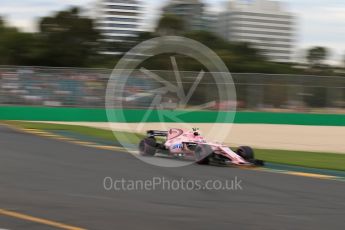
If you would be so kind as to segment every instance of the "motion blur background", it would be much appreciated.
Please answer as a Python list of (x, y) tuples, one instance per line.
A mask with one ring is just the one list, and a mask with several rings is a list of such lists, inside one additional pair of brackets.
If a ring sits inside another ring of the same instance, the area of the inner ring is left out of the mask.
[[(138, 44), (148, 39), (166, 35), (184, 36), (199, 41), (213, 50), (220, 56), (232, 74), (237, 90), (237, 110), (331, 113), (344, 113), (345, 101), (345, 76), (344, 23), (345, 7), (343, 1), (311, 1), (307, 0), (282, 2), (261, 0), (251, 1), (210, 1), (188, 0), (184, 1), (172, 0), (165, 1), (107, 0), (49, 1), (32, 0), (2, 2), (0, 9), (0, 105), (21, 105), (56, 107), (81, 107), (98, 108), (104, 106), (105, 89), (112, 69), (125, 53)], [(127, 85), (122, 99), (126, 108), (148, 108), (154, 95), (149, 90), (156, 88), (156, 82), (136, 70)], [(187, 87), (203, 68), (197, 61), (177, 55), (177, 60), (182, 79)], [(170, 59), (163, 55), (145, 60), (142, 66), (167, 79), (173, 75)], [(212, 99), (214, 83), (206, 77), (192, 99), (191, 104), (195, 104)], [(217, 102), (207, 109), (228, 110), (234, 102)], [(177, 98), (168, 94), (163, 100), (167, 109), (177, 102)], [(133, 94), (141, 94), (140, 99), (132, 98)], [(133, 54), (133, 59), (139, 58), (141, 54)]]

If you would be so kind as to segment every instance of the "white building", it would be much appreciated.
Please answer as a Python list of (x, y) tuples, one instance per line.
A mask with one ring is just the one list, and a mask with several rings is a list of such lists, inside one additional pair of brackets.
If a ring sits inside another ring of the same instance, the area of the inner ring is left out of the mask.
[(292, 57), (295, 41), (295, 19), (294, 15), (284, 10), (280, 2), (265, 0), (234, 0), (229, 3), (219, 17), (218, 28), (218, 32), (221, 36), (230, 41), (236, 41), (249, 42), (263, 54), (273, 61), (280, 62), (290, 62)]
[(204, 27), (204, 23), (203, 19), (204, 15), (204, 8), (205, 6), (201, 1), (197, 0), (170, 0), (167, 5), (163, 8), (163, 12), (167, 14), (172, 14), (177, 16), (184, 20), (186, 27), (187, 30), (201, 30), (205, 29)]
[(142, 15), (143, 11), (143, 6), (142, 8), (143, 1), (139, 0), (98, 0), (97, 4), (96, 19), (96, 27), (108, 41), (122, 41), (127, 39), (131, 37), (136, 37), (141, 30), (142, 23), (143, 17)]
[(203, 17), (204, 26), (204, 30), (214, 33), (217, 33), (218, 29), (217, 31), (218, 18), (218, 14), (213, 12), (209, 11), (206, 10)]

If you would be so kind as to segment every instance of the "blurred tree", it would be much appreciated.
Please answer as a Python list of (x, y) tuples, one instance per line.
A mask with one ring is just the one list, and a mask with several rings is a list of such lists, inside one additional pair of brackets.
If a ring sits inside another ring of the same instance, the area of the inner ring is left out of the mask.
[(320, 66), (325, 59), (327, 58), (328, 54), (328, 52), (326, 48), (322, 47), (314, 47), (310, 49), (309, 49), (307, 53), (307, 59), (311, 67), (316, 66)]
[[(98, 67), (102, 67), (113, 68), (120, 56), (101, 55), (99, 51), (107, 51), (111, 49), (125, 53), (133, 47), (143, 41), (162, 35), (181, 35), (199, 41), (213, 50), (221, 57), (231, 72), (250, 72), (273, 73), (306, 73), (308, 70), (294, 68), (294, 64), (284, 63), (286, 64), (270, 62), (248, 43), (232, 43), (225, 40), (215, 34), (205, 31), (186, 31), (184, 21), (178, 17), (173, 15), (164, 15), (159, 22), (155, 33), (146, 32), (138, 34), (138, 37), (121, 42), (103, 42), (102, 37), (94, 27), (92, 19), (81, 16), (79, 8), (70, 8), (72, 9), (58, 12), (51, 16), (45, 17), (40, 20), (38, 33), (23, 33), (14, 28), (6, 26), (5, 20), (0, 17), (0, 65), (30, 65), (53, 66)], [(326, 58), (328, 54), (327, 50), (322, 47), (315, 47), (309, 50), (307, 57), (311, 65), (319, 67)], [(147, 59), (146, 65), (150, 69), (171, 69), (170, 55)], [(178, 56), (177, 57), (181, 70), (192, 70), (199, 71), (201, 67), (201, 63), (188, 57)], [(323, 68), (308, 69), (315, 74), (337, 74), (330, 68), (323, 67)]]
[(36, 41), (34, 34), (28, 33), (24, 33), (19, 31), (15, 28), (7, 27), (5, 21), (0, 17), (0, 65), (30, 65), (32, 62), (33, 50), (32, 48)]
[(186, 37), (197, 41), (212, 49), (227, 49), (229, 44), (229, 43), (220, 37), (213, 33), (206, 31), (193, 31), (185, 33), (184, 34), (185, 38)]
[(231, 43), (230, 48), (235, 56), (238, 57), (237, 60), (237, 61), (242, 62), (265, 62), (267, 61), (265, 57), (262, 55), (260, 53), (257, 49), (253, 48), (249, 43), (245, 42), (239, 42), (237, 43)]
[(135, 40), (136, 44), (138, 44), (144, 41), (150, 40), (151, 39), (156, 37), (158, 36), (151, 32), (141, 32), (141, 34), (140, 32)]
[(255, 66), (255, 70), (259, 65), (265, 66), (266, 59), (255, 49), (250, 46), (250, 44), (241, 42), (233, 43), (227, 41), (213, 33), (206, 31), (193, 31), (183, 34), (187, 37), (200, 42), (210, 48), (218, 54), (231, 71), (248, 71), (251, 67)]
[(31, 65), (32, 61), (33, 52), (32, 47), (35, 41), (34, 35), (27, 33), (23, 33), (13, 30), (8, 30), (2, 37), (0, 42), (2, 45), (2, 49), (1, 53), (3, 57), (3, 64), (12, 65)]
[(93, 23), (92, 19), (87, 18), (80, 16), (80, 10), (77, 8), (71, 8), (71, 10), (61, 11), (50, 17), (45, 17), (41, 19), (39, 27), (40, 31), (39, 36), (41, 43), (39, 48), (42, 52), (40, 54), (39, 62), (45, 65), (54, 66), (88, 66), (90, 63), (90, 59), (98, 55), (101, 37), (98, 31), (94, 29)]
[(0, 15), (0, 30), (3, 29), (4, 25), (4, 22), (2, 17)]
[[(217, 53), (217, 54), (227, 66), (231, 72), (251, 72), (274, 73), (298, 73), (298, 70), (293, 69), (290, 64), (273, 63), (268, 61), (265, 57), (260, 54), (258, 50), (251, 47), (249, 43), (242, 42), (232, 43), (227, 41), (213, 33), (206, 31), (191, 31), (180, 34), (181, 35), (199, 42), (210, 48)], [(143, 65), (145, 68), (152, 69), (158, 69), (171, 70), (170, 55), (159, 55), (161, 56), (147, 59)], [(176, 56), (180, 70), (189, 71), (199, 71), (204, 68), (198, 61), (190, 58), (179, 55)], [(141, 36), (143, 38), (137, 40), (145, 40), (154, 37), (154, 34), (146, 33)]]
[(177, 16), (176, 15), (168, 14), (164, 14), (160, 20), (159, 19), (158, 25), (156, 29), (156, 33), (162, 36), (171, 35), (178, 35), (182, 34), (185, 30), (185, 22)]

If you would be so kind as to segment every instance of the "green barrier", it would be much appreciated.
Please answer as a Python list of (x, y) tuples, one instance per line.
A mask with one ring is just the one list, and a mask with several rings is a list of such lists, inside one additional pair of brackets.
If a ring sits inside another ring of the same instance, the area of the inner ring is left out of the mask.
[[(345, 126), (345, 114), (311, 114), (289, 113), (248, 112), (239, 112), (235, 113), (227, 112), (197, 111), (190, 112), (182, 111), (170, 111), (151, 111), (145, 122), (162, 122), (161, 117), (163, 113), (163, 122), (174, 122), (174, 120), (168, 117), (177, 117), (181, 122), (194, 123), (228, 123), (233, 121), (232, 117), (235, 116), (234, 123), (245, 124), (280, 124), (303, 125), (328, 126)], [(0, 107), (0, 120), (17, 120), (40, 121), (91, 122), (104, 122), (108, 121), (105, 109), (68, 108), (33, 107)], [(141, 122), (147, 112), (146, 110), (114, 110), (115, 117), (110, 121), (117, 122), (131, 122), (129, 123)]]

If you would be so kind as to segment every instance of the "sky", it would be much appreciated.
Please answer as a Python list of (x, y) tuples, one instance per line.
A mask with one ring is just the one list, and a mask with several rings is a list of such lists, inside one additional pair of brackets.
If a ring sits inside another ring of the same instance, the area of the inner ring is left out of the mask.
[[(339, 64), (344, 60), (345, 56), (345, 0), (282, 0), (286, 9), (294, 13), (297, 17), (297, 45), (295, 58), (300, 61), (306, 49), (313, 46), (324, 46), (329, 48), (331, 53), (329, 60), (329, 64)], [(37, 22), (40, 17), (49, 15), (53, 12), (65, 9), (70, 6), (74, 5), (89, 8), (93, 8), (95, 0), (0, 0), (0, 15), (4, 16), (9, 24), (17, 27), (24, 31), (31, 32), (37, 30)], [(159, 14), (159, 10), (168, 0), (142, 0), (145, 6), (145, 22), (146, 28), (153, 28), (154, 23)], [(222, 7), (228, 0), (203, 0), (208, 6), (211, 11), (217, 12), (221, 11)]]

